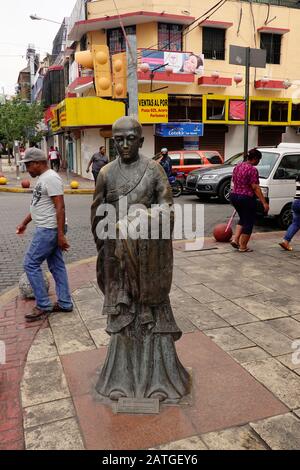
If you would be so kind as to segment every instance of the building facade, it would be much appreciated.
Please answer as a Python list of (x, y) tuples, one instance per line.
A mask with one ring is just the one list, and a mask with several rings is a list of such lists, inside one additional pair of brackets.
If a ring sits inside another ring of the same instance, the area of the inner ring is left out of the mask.
[[(243, 127), (245, 115), (244, 91), (245, 87), (245, 66), (230, 63), (230, 45), (266, 50), (266, 64), (264, 68), (250, 68), (249, 146), (275, 145), (282, 141), (296, 142), (300, 140), (300, 57), (297, 51), (300, 17), (299, 3), (295, 1), (236, 1), (232, 0), (196, 2), (191, 0), (165, 1), (144, 0), (139, 7), (131, 0), (118, 1), (118, 12), (110, 0), (87, 1), (78, 0), (68, 23), (68, 39), (63, 67), (67, 99), (54, 108), (49, 121), (53, 133), (64, 133), (75, 157), (73, 170), (84, 175), (87, 162), (100, 145), (104, 145), (113, 158), (113, 148), (111, 142), (111, 125), (114, 119), (125, 112), (125, 104), (115, 101), (96, 97), (93, 80), (93, 70), (82, 69), (75, 61), (75, 51), (91, 49), (98, 45), (107, 45), (111, 55), (126, 51), (126, 39), (124, 34), (136, 37), (138, 93), (142, 96), (165, 94), (168, 99), (168, 123), (182, 123), (181, 130), (168, 134), (161, 130), (167, 121), (160, 122), (159, 115), (154, 123), (143, 123), (146, 144), (143, 151), (151, 157), (163, 146), (173, 149), (216, 149), (227, 158), (243, 149)], [(203, 136), (191, 133), (189, 123), (203, 124)], [(57, 120), (62, 110), (63, 120)], [(73, 113), (79, 118), (75, 123)]]

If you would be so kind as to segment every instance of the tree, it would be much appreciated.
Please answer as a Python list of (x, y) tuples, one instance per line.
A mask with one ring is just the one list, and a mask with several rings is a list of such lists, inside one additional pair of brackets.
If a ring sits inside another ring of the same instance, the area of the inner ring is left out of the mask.
[(20, 141), (24, 144), (29, 140), (36, 143), (42, 140), (43, 134), (38, 128), (38, 126), (43, 116), (43, 108), (41, 104), (36, 102), (32, 103), (27, 103), (23, 101), (17, 96), (0, 106), (0, 140), (8, 149), (9, 154), (11, 154), (15, 141)]

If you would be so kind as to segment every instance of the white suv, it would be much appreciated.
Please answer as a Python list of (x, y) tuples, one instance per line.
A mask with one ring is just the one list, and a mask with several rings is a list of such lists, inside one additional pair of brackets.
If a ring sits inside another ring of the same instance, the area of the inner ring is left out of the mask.
[(264, 147), (259, 149), (263, 154), (264, 157), (258, 167), (260, 178), (260, 185), (263, 193), (269, 203), (270, 208), (268, 216), (277, 216), (281, 228), (287, 229), (292, 219), (291, 207), (296, 190), (296, 179), (300, 174), (300, 143), (281, 143), (275, 148), (272, 147), (268, 148)]

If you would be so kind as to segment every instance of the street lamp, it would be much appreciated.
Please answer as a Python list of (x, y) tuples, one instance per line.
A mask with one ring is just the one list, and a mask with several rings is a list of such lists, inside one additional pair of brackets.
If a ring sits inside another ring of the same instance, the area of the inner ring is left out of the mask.
[(34, 14), (33, 14), (29, 16), (31, 20), (42, 20), (54, 23), (56, 24), (60, 24), (61, 26), (61, 22), (59, 22), (52, 20), (40, 17), (38, 15)]

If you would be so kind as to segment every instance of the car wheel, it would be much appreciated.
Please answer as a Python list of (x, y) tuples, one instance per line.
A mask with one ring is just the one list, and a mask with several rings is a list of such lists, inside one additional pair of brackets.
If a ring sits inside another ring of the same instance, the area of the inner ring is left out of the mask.
[(231, 186), (231, 182), (230, 180), (226, 180), (220, 185), (218, 193), (219, 198), (221, 201), (222, 202), (226, 203), (230, 203), (230, 196)]
[(278, 217), (278, 221), (280, 228), (286, 230), (292, 222), (293, 217), (292, 210), (292, 205), (290, 204), (284, 207)]

